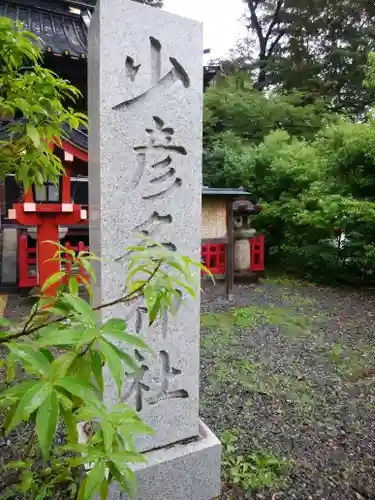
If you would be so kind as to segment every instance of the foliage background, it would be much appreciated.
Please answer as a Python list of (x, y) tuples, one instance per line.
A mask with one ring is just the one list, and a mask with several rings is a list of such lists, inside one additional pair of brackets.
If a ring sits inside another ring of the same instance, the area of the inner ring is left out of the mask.
[[(255, 90), (246, 72), (238, 71), (233, 75), (219, 78), (216, 86), (209, 89), (205, 95), (204, 150), (204, 184), (214, 187), (245, 187), (264, 208), (263, 212), (254, 218), (253, 226), (267, 237), (267, 263), (281, 266), (286, 270), (310, 276), (314, 279), (341, 280), (359, 283), (372, 281), (375, 261), (375, 129), (370, 108), (364, 118), (356, 118), (333, 110), (328, 100), (321, 97), (312, 99), (305, 93), (298, 91)], [(373, 56), (370, 57), (365, 87), (372, 88), (374, 79)]]

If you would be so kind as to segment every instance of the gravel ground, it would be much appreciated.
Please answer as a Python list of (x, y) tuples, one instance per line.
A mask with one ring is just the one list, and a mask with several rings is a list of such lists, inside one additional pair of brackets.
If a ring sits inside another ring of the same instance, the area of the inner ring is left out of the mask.
[(240, 454), (253, 453), (259, 450), (289, 459), (290, 465), (283, 488), (252, 491), (228, 491), (225, 487), (221, 499), (329, 499), (375, 499), (375, 347), (373, 321), (375, 294), (344, 289), (331, 289), (288, 280), (265, 280), (260, 284), (236, 286), (234, 302), (228, 304), (221, 286), (205, 289), (202, 302), (201, 394), (201, 414), (206, 423), (219, 435), (224, 431), (233, 429), (240, 433)]
[[(274, 488), (260, 488), (255, 491), (234, 490), (224, 483), (221, 499), (328, 500), (375, 499), (375, 345), (373, 331), (373, 321), (375, 294), (344, 289), (332, 289), (289, 280), (264, 280), (260, 284), (235, 286), (235, 299), (231, 304), (226, 300), (223, 285), (205, 286), (202, 298), (201, 396), (201, 417), (219, 435), (224, 431), (234, 431), (240, 434), (239, 454), (263, 452), (287, 459), (291, 463), (282, 485)], [(11, 458), (18, 458), (30, 437), (30, 430), (25, 427), (22, 432), (0, 439), (0, 465)], [(31, 306), (29, 301), (10, 295), (6, 315), (17, 321), (26, 315)]]

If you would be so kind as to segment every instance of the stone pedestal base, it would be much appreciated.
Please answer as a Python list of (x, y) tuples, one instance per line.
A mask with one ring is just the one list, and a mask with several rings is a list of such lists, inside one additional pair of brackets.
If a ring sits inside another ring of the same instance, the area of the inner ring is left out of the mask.
[[(200, 435), (195, 441), (183, 444), (178, 444), (145, 453), (148, 463), (134, 466), (139, 491), (134, 495), (133, 500), (210, 500), (220, 495), (220, 480), (221, 446), (220, 442), (212, 432), (201, 421), (200, 426)], [(119, 492), (116, 486), (112, 486), (109, 493), (109, 500), (127, 500), (127, 495)]]

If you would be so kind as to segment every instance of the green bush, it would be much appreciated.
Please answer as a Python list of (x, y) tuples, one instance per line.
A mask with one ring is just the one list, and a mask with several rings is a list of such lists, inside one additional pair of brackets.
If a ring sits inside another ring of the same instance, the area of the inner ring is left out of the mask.
[(342, 280), (359, 283), (373, 281), (375, 228), (375, 127), (368, 123), (354, 123), (327, 113), (321, 104), (303, 106), (296, 96), (264, 95), (233, 79), (229, 79), (224, 84), (208, 92), (206, 99), (204, 178), (206, 184), (215, 187), (244, 187), (252, 194), (252, 198), (263, 205), (263, 212), (253, 218), (253, 227), (266, 235), (267, 256), (266, 264), (282, 265), (283, 269), (309, 275), (312, 279)]

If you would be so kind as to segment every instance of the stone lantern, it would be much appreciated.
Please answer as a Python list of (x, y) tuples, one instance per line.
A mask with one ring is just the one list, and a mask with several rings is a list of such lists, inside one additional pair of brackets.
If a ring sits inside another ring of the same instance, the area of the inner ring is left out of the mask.
[(250, 227), (251, 216), (260, 212), (260, 206), (254, 204), (246, 199), (235, 200), (233, 204), (233, 220), (234, 230), (235, 248), (234, 253), (235, 257), (234, 264), (234, 270), (239, 273), (248, 272), (251, 266), (250, 237), (253, 237), (256, 231)]

